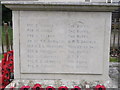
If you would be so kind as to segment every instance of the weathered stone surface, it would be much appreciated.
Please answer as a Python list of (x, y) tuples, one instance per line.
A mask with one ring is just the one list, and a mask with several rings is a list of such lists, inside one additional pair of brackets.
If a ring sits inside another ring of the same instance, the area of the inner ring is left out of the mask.
[[(22, 2), (2, 2), (8, 7), (13, 10), (13, 20), (14, 38), (14, 42), (15, 64), (15, 79), (18, 80), (38, 80), (38, 79), (42, 82), (49, 80), (53, 82), (57, 80), (67, 83), (70, 79), (70, 83), (76, 80), (80, 81), (84, 80), (88, 82), (95, 82), (97, 81), (103, 84), (109, 80), (108, 74), (109, 66), (109, 49), (110, 43), (111, 17), (111, 13), (114, 9), (118, 8), (118, 4), (94, 3), (71, 2), (51, 2), (53, 1), (48, 2), (34, 1), (26, 2), (20, 1)], [(47, 86), (50, 82), (46, 82)]]
[[(20, 21), (17, 21), (15, 27), (18, 25), (18, 31), (16, 31), (19, 35), (16, 34), (14, 37), (18, 37), (19, 39), (17, 42), (19, 41), (20, 48), (19, 53), (21, 59), (17, 62), (16, 63), (16, 69), (17, 67), (19, 68), (14, 71), (22, 73), (20, 74), (16, 74), (17, 78), (20, 75), (23, 79), (28, 78), (37, 79), (81, 79), (92, 80), (103, 79), (103, 80), (107, 79), (108, 63), (106, 60), (108, 56), (109, 44), (110, 26), (110, 17), (111, 15), (108, 11), (107, 13), (103, 12), (58, 12), (42, 11), (38, 12), (34, 11), (17, 11), (19, 12), (13, 11), (14, 15), (19, 16), (14, 18), (15, 21), (19, 18)], [(97, 75), (95, 79), (94, 75)], [(18, 51), (18, 47), (16, 47), (17, 49)], [(19, 67), (19, 63), (21, 63), (20, 65)], [(99, 23), (96, 25), (94, 24)]]
[[(104, 13), (98, 13), (76, 12), (78, 13), (70, 12), (41, 12), (25, 11), (21, 11), (20, 14), (20, 28), (21, 26), (20, 35), (20, 43), (21, 47), (20, 54), (21, 58), (24, 58), (21, 61), (21, 73), (59, 73), (88, 74), (103, 74), (103, 61), (104, 55), (103, 57), (104, 47), (104, 38), (105, 40), (104, 32), (107, 27), (104, 27), (104, 24), (109, 23), (109, 19), (107, 17), (108, 14)], [(102, 22), (97, 25), (94, 24), (98, 22)], [(97, 52), (97, 55), (93, 54)], [(90, 17), (94, 17), (94, 19), (92, 18)], [(93, 63), (97, 63), (93, 65)], [(41, 69), (36, 69), (39, 68)]]
[(20, 11), (18, 10), (24, 11), (22, 10), (28, 11), (32, 11), (30, 10), (35, 11), (72, 11), (87, 12), (91, 12), (89, 11), (93, 12), (91, 11), (96, 12), (110, 12), (116, 10), (114, 9), (118, 9), (119, 3), (93, 3), (83, 2), (79, 2), (73, 1), (75, 2), (69, 2), (66, 0), (66, 2), (64, 2), (64, 0), (59, 1), (61, 2), (55, 1), (55, 2), (51, 0), (48, 1), (50, 2), (46, 1), (26, 1), (28, 2), (24, 1), (19, 2), (21, 1), (14, 2), (16, 1), (6, 1), (2, 2), (2, 4), (6, 4), (6, 8), (7, 7), (15, 11)]

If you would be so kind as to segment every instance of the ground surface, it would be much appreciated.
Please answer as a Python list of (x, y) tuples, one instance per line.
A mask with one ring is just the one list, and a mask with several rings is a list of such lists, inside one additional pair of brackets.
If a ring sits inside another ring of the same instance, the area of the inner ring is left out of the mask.
[(120, 88), (120, 63), (114, 62), (110, 62), (110, 63), (109, 67), (110, 65), (109, 70), (109, 75), (112, 80), (112, 82)]

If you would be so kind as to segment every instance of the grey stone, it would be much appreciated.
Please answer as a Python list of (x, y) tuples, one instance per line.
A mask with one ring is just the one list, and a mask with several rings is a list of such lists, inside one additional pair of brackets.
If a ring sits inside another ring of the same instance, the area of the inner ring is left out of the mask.
[[(72, 2), (68, 2), (60, 1), (62, 2), (54, 1), (56, 2), (48, 1), (50, 2), (44, 1), (45, 2), (39, 1), (25, 2), (21, 1), (15, 2), (1, 2), (9, 8), (13, 10), (13, 15), (14, 43), (15, 75), (15, 80), (25, 80), (25, 84), (29, 82), (29, 80), (39, 80), (45, 85), (53, 84), (54, 86), (56, 80), (60, 82), (58, 85), (68, 85), (69, 87), (73, 86), (73, 82), (81, 84), (81, 81), (93, 82), (98, 84), (102, 84), (109, 80), (108, 72), (109, 70), (109, 54), (111, 27), (111, 11), (118, 8), (118, 4), (116, 3), (113, 4), (109, 3), (94, 3)], [(116, 67), (111, 69), (110, 73), (118, 73)], [(117, 74), (111, 74), (111, 77), (117, 79)], [(84, 82), (82, 87), (86, 87), (85, 82)]]
[(118, 86), (120, 85), (120, 81), (119, 83), (120, 79), (120, 72), (118, 67), (115, 67), (120, 64), (120, 63), (116, 63), (112, 62), (111, 64), (110, 62), (109, 75), (112, 80), (112, 82)]
[(94, 3), (84, 2), (80, 2), (73, 0), (72, 1), (64, 0), (57, 1), (57, 0), (54, 1), (50, 0), (46, 0), (48, 1), (42, 0), (44, 1), (16, 1), (18, 2), (12, 1), (2, 1), (2, 4), (6, 4), (6, 7), (10, 8), (10, 9), (18, 11), (16, 10), (31, 10), (29, 11), (34, 10), (40, 11), (38, 10), (46, 11), (81, 11), (79, 12), (83, 11), (81, 12), (88, 11), (94, 11), (92, 12), (96, 11), (98, 12), (99, 11), (108, 11), (106, 12), (115, 11), (113, 10), (118, 9), (119, 5), (120, 7), (119, 3)]

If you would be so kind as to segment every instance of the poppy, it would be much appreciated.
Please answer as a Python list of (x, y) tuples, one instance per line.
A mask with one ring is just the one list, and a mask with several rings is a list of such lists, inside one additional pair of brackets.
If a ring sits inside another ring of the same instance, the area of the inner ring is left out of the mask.
[(6, 87), (10, 82), (9, 81), (9, 80), (4, 80), (4, 82), (3, 82)]
[(13, 61), (13, 56), (9, 56), (11, 57), (8, 57), (8, 61)]
[(0, 87), (1, 90), (5, 90), (3, 89), (7, 86), (3, 85)]
[(45, 89), (48, 90), (55, 90), (55, 88), (51, 86), (49, 86)]
[(0, 76), (0, 86), (2, 83), (2, 78), (3, 78), (1, 74)]
[(9, 51), (8, 53), (7, 51), (8, 57), (13, 56), (13, 52), (11, 51)]
[(106, 90), (105, 86), (103, 85), (97, 85), (95, 88), (95, 90)]
[(11, 67), (13, 67), (13, 62), (11, 61), (9, 61), (8, 68)]
[(30, 86), (23, 86), (19, 89), (22, 90), (29, 90)]
[(7, 71), (8, 69), (8, 65), (7, 64), (3, 66), (4, 73), (6, 69)]
[(80, 90), (82, 89), (78, 86), (74, 86), (74, 88), (70, 90)]
[(4, 58), (2, 58), (2, 66), (5, 65), (6, 59)]
[(1, 77), (2, 78), (2, 82), (3, 82), (5, 78), (5, 74), (2, 74)]
[(41, 85), (37, 83), (38, 84), (36, 84), (31, 88), (34, 90), (41, 90), (42, 88), (42, 86)]
[(7, 56), (7, 53), (4, 53), (4, 57), (6, 60)]
[(65, 86), (62, 86), (57, 89), (59, 90), (67, 90), (69, 89)]

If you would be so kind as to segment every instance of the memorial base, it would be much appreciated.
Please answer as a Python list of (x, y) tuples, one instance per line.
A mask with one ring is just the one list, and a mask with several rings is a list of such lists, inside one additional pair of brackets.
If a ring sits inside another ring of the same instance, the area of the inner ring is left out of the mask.
[(65, 86), (69, 89), (71, 89), (75, 87), (76, 86), (80, 87), (81, 88), (88, 88), (93, 89), (98, 85), (105, 86), (105, 88), (118, 88), (116, 84), (115, 86), (110, 78), (109, 80), (105, 82), (101, 81), (97, 81), (89, 82), (85, 80), (80, 80), (82, 81), (76, 80), (13, 80), (6, 88), (6, 89), (9, 88), (13, 88), (11, 87), (17, 88), (21, 88), (23, 86), (30, 86), (30, 88), (34, 87), (35, 84), (40, 84), (42, 88), (46, 89), (48, 86), (51, 86), (55, 88), (58, 88), (62, 86)]

